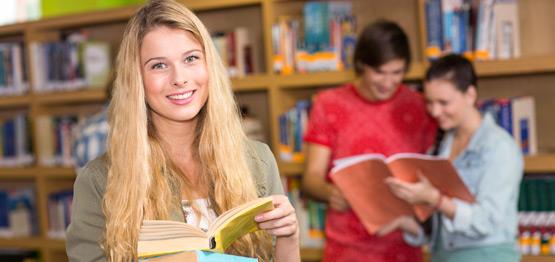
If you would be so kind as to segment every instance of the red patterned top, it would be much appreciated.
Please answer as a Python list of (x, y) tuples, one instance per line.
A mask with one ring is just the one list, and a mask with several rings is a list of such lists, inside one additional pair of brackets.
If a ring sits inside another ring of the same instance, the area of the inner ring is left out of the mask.
[[(386, 101), (371, 102), (360, 96), (352, 83), (343, 86), (323, 91), (317, 95), (311, 112), (306, 134), (304, 138), (305, 142), (318, 144), (331, 148), (330, 169), (334, 159), (366, 153), (380, 153), (386, 156), (403, 152), (414, 152), (423, 153), (432, 145), (435, 136), (436, 124), (426, 112), (425, 103), (421, 95), (402, 84), (392, 97)], [(369, 235), (353, 211), (339, 212), (330, 208), (327, 213), (326, 224), (326, 234), (327, 238), (324, 255), (324, 261), (420, 261), (422, 256), (420, 249), (409, 246), (403, 241), (401, 232), (395, 232), (380, 238), (373, 235)], [(332, 183), (327, 174), (327, 181)]]

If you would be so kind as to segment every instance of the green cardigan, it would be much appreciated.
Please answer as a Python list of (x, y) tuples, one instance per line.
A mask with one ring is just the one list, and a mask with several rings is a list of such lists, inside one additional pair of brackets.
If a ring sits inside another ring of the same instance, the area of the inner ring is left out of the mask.
[[(108, 168), (105, 155), (92, 161), (85, 166), (79, 173), (74, 185), (74, 197), (73, 201), (71, 223), (68, 228), (66, 235), (66, 250), (70, 261), (106, 261), (105, 255), (99, 244), (105, 229), (105, 218), (102, 211), (102, 199), (105, 191)], [(267, 145), (259, 142), (249, 141), (247, 144), (247, 162), (256, 184), (258, 196), (262, 197), (271, 195), (284, 193), (275, 159), (272, 153)], [(172, 212), (172, 219), (180, 221), (184, 221), (182, 213), (179, 209)]]

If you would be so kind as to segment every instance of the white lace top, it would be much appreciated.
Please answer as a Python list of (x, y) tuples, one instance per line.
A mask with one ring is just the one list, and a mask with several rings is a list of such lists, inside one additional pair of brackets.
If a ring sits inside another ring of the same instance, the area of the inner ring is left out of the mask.
[(217, 216), (213, 209), (210, 206), (208, 199), (194, 199), (195, 206), (196, 206), (200, 212), (200, 217), (196, 215), (189, 201), (187, 200), (182, 200), (181, 205), (182, 203), (182, 210), (185, 216), (186, 223), (200, 228), (204, 231), (207, 231), (209, 226), (214, 222)]

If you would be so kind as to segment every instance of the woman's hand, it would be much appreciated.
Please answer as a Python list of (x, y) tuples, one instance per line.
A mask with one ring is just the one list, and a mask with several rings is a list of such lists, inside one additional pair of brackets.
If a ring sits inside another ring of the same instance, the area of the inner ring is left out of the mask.
[(388, 234), (398, 229), (400, 229), (411, 234), (416, 236), (419, 234), (420, 228), (419, 224), (416, 221), (413, 217), (409, 216), (401, 216), (388, 224), (382, 227), (376, 234), (379, 236), (383, 236)]
[(295, 262), (300, 261), (300, 253), (299, 234), (297, 218), (293, 207), (285, 195), (273, 195), (272, 198), (274, 206), (273, 210), (260, 214), (255, 217), (255, 221), (259, 223), (259, 227), (276, 237), (275, 262)]
[(420, 181), (413, 183), (409, 183), (405, 182), (393, 177), (389, 177), (384, 181), (390, 188), (393, 193), (398, 197), (411, 204), (425, 204), (431, 206), (436, 206), (439, 200), (440, 196), (440, 192), (430, 183), (426, 177), (419, 175)]
[(345, 211), (350, 207), (348, 203), (344, 197), (341, 191), (334, 185), (330, 185), (331, 187), (330, 195), (328, 201), (330, 207), (336, 210), (341, 212)]
[(260, 214), (255, 217), (255, 221), (259, 223), (259, 227), (264, 230), (265, 230), (270, 234), (277, 237), (289, 237), (297, 235), (298, 237), (298, 227), (297, 218), (295, 214), (295, 211), (288, 198), (284, 195), (273, 195), (272, 198), (274, 206), (273, 210)]

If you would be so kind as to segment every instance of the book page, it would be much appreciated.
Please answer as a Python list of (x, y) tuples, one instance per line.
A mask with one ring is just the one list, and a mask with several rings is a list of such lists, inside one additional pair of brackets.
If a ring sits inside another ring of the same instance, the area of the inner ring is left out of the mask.
[(171, 238), (155, 240), (139, 240), (137, 245), (138, 253), (138, 258), (145, 258), (164, 255), (171, 254), (183, 251), (189, 251), (207, 249), (208, 247), (208, 239), (205, 237), (182, 237), (178, 238)]
[(333, 166), (334, 166), (331, 171), (332, 173), (338, 171), (343, 168), (350, 166), (363, 161), (371, 159), (380, 159), (385, 162), (386, 159), (384, 155), (380, 154), (377, 154), (372, 153), (368, 154), (356, 155), (354, 156), (336, 159), (333, 162)]
[(209, 243), (207, 234), (200, 229), (182, 222), (163, 220), (144, 220), (139, 232), (138, 251), (138, 256), (142, 258), (174, 253), (182, 251), (205, 249), (209, 248)]
[[(211, 243), (211, 247), (217, 252), (223, 252), (237, 239), (248, 233), (258, 230), (258, 224), (254, 219), (255, 216), (267, 211), (274, 209), (271, 197), (266, 197), (264, 198), (260, 198), (227, 211), (218, 217), (213, 225), (211, 225), (208, 234), (213, 237), (210, 239)], [(216, 247), (212, 246), (214, 243)]]
[(384, 181), (391, 173), (384, 161), (378, 158), (374, 158), (356, 162), (355, 164), (349, 165), (332, 171), (331, 178), (341, 191), (353, 210), (369, 233), (374, 234), (382, 227), (399, 217), (405, 215), (412, 215), (413, 213), (411, 206), (394, 195)]
[[(428, 179), (433, 186), (439, 189), (442, 194), (449, 197), (454, 197), (469, 202), (473, 202), (474, 198), (464, 183), (459, 176), (457, 171), (448, 159), (424, 155), (412, 156), (404, 155), (406, 156), (395, 157), (388, 165), (394, 176), (404, 181), (413, 183), (419, 181), (419, 172)], [(420, 221), (423, 221), (430, 217), (433, 212), (432, 208), (422, 205), (415, 205), (415, 213)]]

